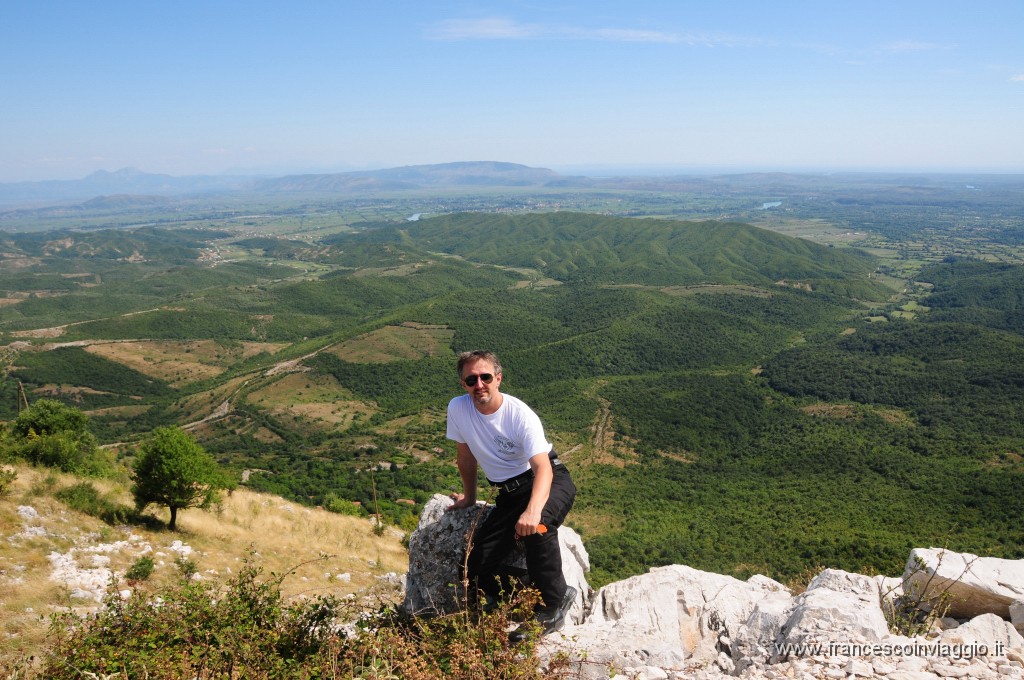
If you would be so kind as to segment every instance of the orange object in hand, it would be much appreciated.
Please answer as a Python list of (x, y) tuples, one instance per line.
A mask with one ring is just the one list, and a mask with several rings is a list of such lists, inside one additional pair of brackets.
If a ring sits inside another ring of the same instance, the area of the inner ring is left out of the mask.
[(548, 529), (547, 528), (544, 524), (538, 524), (537, 529), (537, 533), (542, 534), (543, 534), (547, 533)]

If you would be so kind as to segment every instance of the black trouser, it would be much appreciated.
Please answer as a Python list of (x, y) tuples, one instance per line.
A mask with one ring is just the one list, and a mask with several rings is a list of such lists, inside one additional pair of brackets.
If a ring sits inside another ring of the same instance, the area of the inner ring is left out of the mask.
[[(572, 507), (576, 489), (565, 466), (559, 463), (553, 467), (553, 480), (548, 500), (542, 511), (541, 522), (547, 529), (547, 533), (530, 535), (521, 539), (525, 554), (531, 585), (540, 591), (545, 607), (556, 609), (564, 598), (567, 586), (564, 579), (557, 530)], [(532, 489), (532, 474), (529, 479), (515, 490), (499, 492), (494, 507), (486, 519), (475, 531), (468, 563), (469, 582), (486, 594), (496, 598), (504, 585), (500, 580), (502, 563), (516, 547), (515, 525), (529, 503)]]

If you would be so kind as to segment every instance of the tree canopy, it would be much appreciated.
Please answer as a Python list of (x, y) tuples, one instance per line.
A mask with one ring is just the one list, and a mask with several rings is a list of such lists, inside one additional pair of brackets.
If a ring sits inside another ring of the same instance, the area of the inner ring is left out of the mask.
[(169, 529), (176, 529), (177, 510), (193, 507), (207, 507), (217, 499), (217, 490), (227, 488), (226, 480), (216, 462), (192, 436), (177, 427), (156, 428), (148, 438), (140, 444), (133, 477), (135, 482), (134, 493), (136, 505), (140, 511), (150, 504), (164, 505), (170, 509)]
[(89, 418), (80, 410), (56, 400), (40, 399), (20, 414), (10, 425), (11, 436), (10, 451), (13, 455), (35, 464), (58, 468), (66, 472), (84, 474), (101, 474), (108, 471), (110, 462), (99, 453), (95, 438), (88, 428)]

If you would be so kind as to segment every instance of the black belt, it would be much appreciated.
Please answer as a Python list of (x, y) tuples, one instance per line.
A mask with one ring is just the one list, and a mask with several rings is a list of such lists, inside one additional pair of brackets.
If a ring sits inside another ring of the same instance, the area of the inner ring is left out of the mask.
[[(500, 491), (508, 493), (516, 490), (532, 483), (534, 474), (532, 469), (521, 474), (501, 482), (491, 482), (493, 486), (498, 487)], [(553, 468), (564, 464), (555, 456), (549, 459)]]

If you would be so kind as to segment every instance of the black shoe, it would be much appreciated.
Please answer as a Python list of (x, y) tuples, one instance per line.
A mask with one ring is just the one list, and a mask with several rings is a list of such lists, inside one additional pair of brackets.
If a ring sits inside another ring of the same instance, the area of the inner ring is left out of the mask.
[[(559, 606), (553, 610), (539, 610), (535, 612), (533, 619), (540, 628), (539, 636), (543, 636), (561, 629), (568, 611), (576, 599), (577, 593), (575, 588), (568, 586)], [(529, 638), (533, 632), (535, 626), (530, 622), (526, 622), (509, 634), (509, 641), (515, 644), (522, 642)]]

